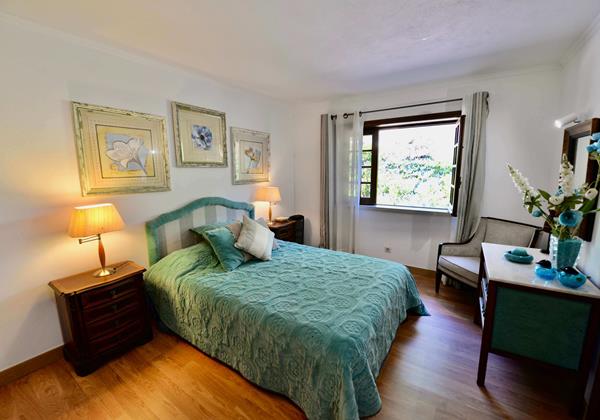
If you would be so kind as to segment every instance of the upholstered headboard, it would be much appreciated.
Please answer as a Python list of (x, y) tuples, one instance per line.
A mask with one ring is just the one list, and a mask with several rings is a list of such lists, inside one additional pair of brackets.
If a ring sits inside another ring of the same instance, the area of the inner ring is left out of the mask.
[(221, 197), (205, 197), (194, 201), (180, 208), (163, 214), (145, 223), (150, 266), (163, 257), (176, 250), (192, 245), (196, 242), (194, 233), (190, 232), (190, 228), (212, 223), (224, 222), (241, 219), (243, 214), (247, 214), (250, 218), (254, 219), (254, 206), (248, 203), (232, 201)]

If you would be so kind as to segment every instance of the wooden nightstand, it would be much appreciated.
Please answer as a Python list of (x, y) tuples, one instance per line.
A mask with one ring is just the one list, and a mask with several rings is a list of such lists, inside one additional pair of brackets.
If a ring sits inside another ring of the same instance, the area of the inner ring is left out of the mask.
[(135, 346), (152, 340), (152, 332), (143, 283), (144, 268), (129, 261), (113, 265), (118, 268), (115, 274), (104, 277), (93, 277), (94, 270), (50, 282), (49, 286), (54, 290), (64, 341), (64, 354), (66, 359), (72, 363), (77, 374), (81, 376), (89, 374), (109, 359)]
[(303, 242), (303, 220), (296, 220), (290, 219), (282, 222), (274, 221), (268, 226), (271, 231), (275, 233), (275, 238), (286, 241), (299, 243), (302, 244)]

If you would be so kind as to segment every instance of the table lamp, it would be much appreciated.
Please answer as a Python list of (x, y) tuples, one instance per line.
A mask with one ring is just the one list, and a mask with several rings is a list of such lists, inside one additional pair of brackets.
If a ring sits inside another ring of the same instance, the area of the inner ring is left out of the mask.
[(124, 227), (124, 223), (115, 206), (110, 203), (99, 204), (75, 207), (72, 213), (68, 232), (71, 237), (79, 238), (79, 244), (97, 240), (98, 242), (98, 251), (101, 267), (102, 268), (93, 274), (97, 277), (101, 277), (113, 274), (117, 270), (114, 268), (107, 268), (105, 264), (105, 253), (101, 238), (101, 234), (108, 232), (120, 230)]
[(280, 192), (278, 187), (260, 187), (256, 194), (256, 201), (264, 201), (269, 202), (269, 224), (273, 223), (272, 222), (272, 205), (281, 201), (281, 197)]

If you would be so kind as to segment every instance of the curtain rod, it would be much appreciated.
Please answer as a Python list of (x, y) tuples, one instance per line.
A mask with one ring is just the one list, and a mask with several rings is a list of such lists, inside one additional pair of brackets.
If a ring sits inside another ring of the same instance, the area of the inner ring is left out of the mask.
[[(387, 108), (377, 109), (365, 111), (359, 111), (359, 116), (370, 113), (381, 112), (402, 109), (417, 107), (431, 105), (454, 102), (462, 101), (462, 98), (454, 98), (452, 99), (442, 100), (416, 104), (407, 105)], [(348, 113), (344, 113), (342, 118), (346, 119), (354, 114)], [(337, 113), (330, 116), (333, 120), (337, 118)]]

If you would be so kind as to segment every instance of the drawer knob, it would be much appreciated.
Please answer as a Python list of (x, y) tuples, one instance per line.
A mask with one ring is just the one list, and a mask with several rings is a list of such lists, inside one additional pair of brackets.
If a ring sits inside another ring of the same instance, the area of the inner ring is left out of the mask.
[(116, 312), (118, 310), (118, 306), (117, 304), (113, 304), (112, 307), (113, 312)]
[(111, 291), (110, 293), (113, 298), (117, 296), (117, 291), (115, 290), (111, 290)]

